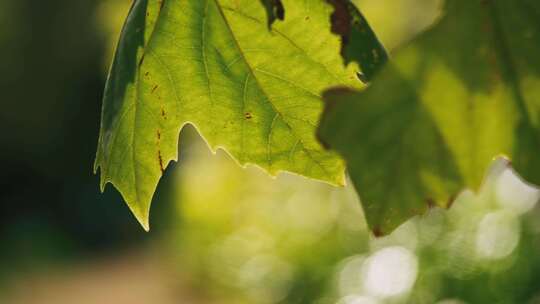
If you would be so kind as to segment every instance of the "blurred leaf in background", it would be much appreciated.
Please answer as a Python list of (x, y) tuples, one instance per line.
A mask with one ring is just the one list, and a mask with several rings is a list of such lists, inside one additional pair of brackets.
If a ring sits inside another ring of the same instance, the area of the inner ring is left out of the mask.
[(540, 7), (537, 1), (521, 1), (517, 4), (509, 1), (485, 1), (451, 0), (446, 3), (444, 17), (432, 28), (395, 53), (393, 60), (382, 70), (365, 91), (342, 89), (329, 90), (324, 97), (329, 103), (321, 120), (320, 135), (323, 141), (342, 154), (346, 161), (351, 177), (361, 197), (370, 227), (378, 234), (386, 234), (413, 215), (423, 213), (432, 205), (448, 206), (463, 187), (478, 188), (484, 172), (494, 157), (504, 154), (512, 160), (512, 166), (530, 182), (540, 185), (540, 163), (536, 153), (540, 148), (540, 132), (538, 118), (540, 87), (538, 81), (540, 42), (539, 22), (537, 17)]
[[(456, 199), (453, 208), (447, 211), (435, 207), (423, 216), (411, 219), (385, 238), (372, 238), (367, 230), (358, 201), (351, 186), (340, 189), (285, 173), (274, 180), (255, 167), (240, 169), (224, 152), (212, 157), (202, 141), (186, 150), (177, 179), (183, 185), (178, 192), (180, 223), (170, 243), (173, 260), (181, 261), (179, 271), (191, 274), (189, 282), (194, 290), (204, 290), (211, 303), (432, 303), (445, 299), (457, 298), (466, 303), (508, 303), (526, 303), (539, 291), (536, 274), (540, 269), (540, 260), (535, 257), (540, 251), (537, 243), (540, 238), (537, 220), (540, 190), (523, 182), (503, 158), (494, 161), (479, 192), (466, 191)], [(490, 287), (482, 289), (487, 281)]]

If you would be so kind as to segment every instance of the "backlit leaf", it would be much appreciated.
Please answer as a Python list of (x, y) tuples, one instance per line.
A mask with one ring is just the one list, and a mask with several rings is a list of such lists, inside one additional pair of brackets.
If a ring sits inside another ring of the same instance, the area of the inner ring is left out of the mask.
[(518, 172), (530, 182), (540, 184), (540, 2), (533, 0), (448, 0), (445, 15), (436, 26), (396, 53), (392, 61), (375, 78), (371, 86), (363, 92), (347, 89), (335, 89), (324, 94), (329, 103), (322, 120), (320, 136), (324, 142), (342, 154), (346, 161), (353, 181), (360, 195), (369, 225), (376, 234), (386, 234), (413, 215), (423, 212), (432, 205), (448, 206), (456, 194), (465, 187), (477, 189), (488, 166), (494, 157), (502, 154), (510, 158)]
[(284, 21), (276, 20), (269, 31), (267, 12), (263, 1), (241, 0), (203, 0), (191, 1), (169, 0), (136, 0), (125, 25), (108, 81), (104, 99), (101, 131), (95, 168), (101, 168), (102, 188), (108, 182), (113, 183), (119, 190), (135, 215), (144, 227), (148, 230), (148, 217), (151, 199), (161, 175), (171, 160), (177, 160), (178, 136), (184, 124), (191, 123), (196, 127), (212, 149), (224, 148), (241, 164), (255, 164), (274, 174), (284, 170), (339, 185), (343, 183), (344, 163), (336, 153), (323, 150), (315, 136), (315, 131), (322, 108), (321, 92), (336, 85), (360, 87), (361, 83), (356, 78), (357, 66), (351, 65), (345, 68), (340, 53), (340, 38), (331, 32), (330, 19), (333, 8), (324, 1), (305, 1), (291, 0), (281, 1), (287, 16)]

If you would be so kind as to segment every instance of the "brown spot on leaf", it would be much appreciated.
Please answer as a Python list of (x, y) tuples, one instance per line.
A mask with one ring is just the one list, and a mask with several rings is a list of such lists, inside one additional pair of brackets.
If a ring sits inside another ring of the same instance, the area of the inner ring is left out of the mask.
[(161, 115), (165, 121), (166, 119), (167, 121), (167, 115), (163, 107), (161, 109)]
[(162, 174), (163, 174), (165, 170), (164, 171), (163, 160), (161, 154), (161, 150), (158, 150), (158, 157), (160, 170)]
[(138, 65), (139, 69), (142, 65), (144, 61), (145, 55), (144, 53), (143, 53), (139, 61)]
[(159, 86), (157, 84), (153, 86), (151, 90), (151, 93), (153, 93), (157, 90)]
[(384, 234), (381, 229), (380, 227), (376, 227), (372, 229), (373, 235), (378, 238), (384, 236)]
[(352, 17), (344, 1), (340, 0), (327, 0), (327, 2), (331, 4), (334, 8), (334, 12), (331, 16), (331, 28), (332, 32), (341, 36), (345, 44), (347, 43), (351, 29), (351, 21)]
[(247, 120), (248, 118), (248, 120), (253, 118), (252, 114), (250, 112), (246, 112), (244, 115)]
[(157, 131), (156, 129), (157, 138), (158, 152), (157, 150), (158, 156), (158, 161), (161, 173), (163, 174), (164, 172), (163, 158), (162, 157), (160, 147), (159, 149), (161, 138), (161, 133), (159, 129)]

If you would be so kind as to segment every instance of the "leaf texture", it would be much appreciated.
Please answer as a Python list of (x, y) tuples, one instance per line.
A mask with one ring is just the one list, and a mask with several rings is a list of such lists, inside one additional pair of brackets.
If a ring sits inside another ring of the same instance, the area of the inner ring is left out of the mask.
[(410, 217), (423, 212), (433, 205), (448, 207), (457, 193), (465, 186), (476, 189), (493, 158), (501, 154), (510, 158), (518, 172), (530, 182), (540, 183), (540, 21), (540, 2), (533, 0), (448, 0), (445, 15), (437, 25), (397, 52), (392, 60), (375, 78), (371, 86), (362, 92), (349, 89), (333, 89), (324, 94), (328, 104), (323, 116), (319, 133), (323, 141), (345, 157), (353, 181), (361, 197), (368, 223), (376, 235), (386, 234)]
[(355, 74), (357, 69), (354, 65), (345, 68), (339, 53), (341, 40), (329, 30), (332, 7), (322, 1), (310, 1), (289, 0), (281, 1), (288, 17), (283, 21), (275, 21), (270, 31), (265, 8), (261, 1), (243, 0), (208, 0), (192, 1), (170, 0), (136, 0), (126, 22), (107, 84), (103, 103), (102, 123), (95, 168), (101, 168), (102, 189), (109, 181), (119, 190), (141, 224), (147, 229), (150, 203), (159, 179), (170, 161), (177, 159), (178, 135), (183, 126), (188, 123), (193, 124), (207, 141), (211, 149), (224, 148), (242, 165), (250, 163), (262, 167), (272, 174), (282, 171), (287, 171), (339, 185), (344, 183), (344, 165), (342, 159), (334, 152), (325, 151), (315, 137), (315, 131), (322, 108), (321, 94), (326, 88), (338, 85), (362, 87)]

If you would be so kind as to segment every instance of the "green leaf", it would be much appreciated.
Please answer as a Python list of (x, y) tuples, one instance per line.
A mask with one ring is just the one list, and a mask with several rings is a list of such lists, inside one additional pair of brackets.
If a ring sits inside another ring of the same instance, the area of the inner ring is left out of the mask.
[(370, 87), (362, 92), (348, 89), (335, 89), (326, 93), (324, 98), (329, 102), (322, 119), (319, 134), (324, 142), (342, 154), (346, 161), (353, 181), (361, 197), (368, 223), (375, 234), (386, 234), (410, 217), (425, 211), (434, 204), (445, 207), (450, 205), (454, 196), (465, 186), (476, 189), (492, 159), (501, 154), (511, 158), (517, 171), (528, 180), (540, 184), (540, 75), (540, 2), (533, 0), (510, 1), (506, 0), (449, 0), (446, 7), (446, 14), (436, 26), (396, 53), (393, 60), (377, 76)]
[(270, 31), (264, 5), (260, 1), (244, 0), (203, 0), (191, 1), (169, 0), (136, 0), (126, 22), (107, 84), (103, 104), (102, 123), (95, 168), (101, 168), (102, 190), (108, 181), (116, 186), (141, 224), (147, 229), (150, 203), (159, 179), (170, 161), (177, 159), (178, 135), (183, 126), (188, 123), (193, 124), (205, 138), (212, 150), (222, 147), (242, 165), (250, 163), (261, 167), (273, 174), (284, 170), (339, 185), (344, 183), (344, 164), (339, 156), (322, 148), (315, 136), (315, 129), (323, 106), (320, 95), (326, 88), (338, 85), (361, 86), (355, 75), (357, 67), (352, 65), (345, 69), (340, 53), (340, 39), (330, 31), (331, 6), (323, 2), (290, 0), (282, 1), (287, 14), (285, 21), (275, 21)]

